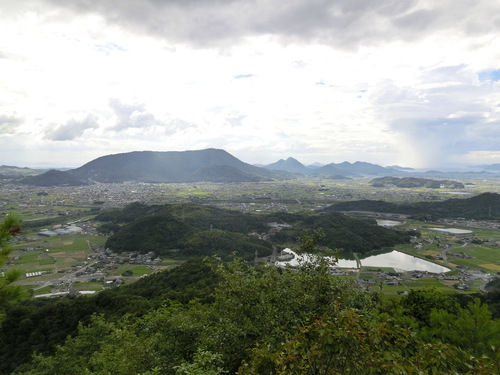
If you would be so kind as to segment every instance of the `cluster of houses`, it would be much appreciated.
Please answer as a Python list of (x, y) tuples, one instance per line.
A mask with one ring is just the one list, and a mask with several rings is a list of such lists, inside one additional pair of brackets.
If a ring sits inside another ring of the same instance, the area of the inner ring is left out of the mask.
[(159, 257), (152, 251), (145, 254), (134, 252), (126, 252), (118, 254), (110, 249), (106, 249), (97, 255), (97, 260), (102, 263), (109, 264), (139, 264), (156, 265), (161, 263), (162, 259)]

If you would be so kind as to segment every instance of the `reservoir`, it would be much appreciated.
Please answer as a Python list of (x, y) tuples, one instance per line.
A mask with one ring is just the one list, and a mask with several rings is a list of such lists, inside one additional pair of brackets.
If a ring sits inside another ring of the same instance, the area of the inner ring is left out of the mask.
[[(361, 263), (363, 267), (388, 267), (396, 269), (394, 270), (410, 271), (419, 270), (434, 273), (445, 273), (451, 270), (450, 269), (423, 259), (394, 250), (387, 253), (370, 256), (366, 258), (360, 259)], [(310, 256), (304, 255), (305, 256), (298, 255), (290, 249), (284, 250), (294, 255), (294, 259), (288, 262), (277, 262), (281, 266), (285, 266), (288, 264), (293, 266), (298, 264), (298, 260), (302, 258), (306, 260)], [(339, 259), (337, 265), (338, 268), (357, 268), (356, 260)]]

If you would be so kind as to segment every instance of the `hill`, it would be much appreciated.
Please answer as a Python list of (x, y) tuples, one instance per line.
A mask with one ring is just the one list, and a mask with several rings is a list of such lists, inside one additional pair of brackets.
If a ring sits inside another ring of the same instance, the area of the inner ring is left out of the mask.
[(170, 271), (150, 276), (131, 285), (105, 291), (95, 296), (50, 300), (29, 301), (9, 310), (0, 327), (0, 373), (26, 375), (79, 374), (109, 375), (156, 374), (383, 374), (498, 374), (498, 345), (500, 341), (500, 322), (492, 317), (488, 307), (468, 294), (466, 306), (460, 306), (455, 296), (435, 290), (412, 290), (405, 296), (388, 301), (367, 289), (359, 287), (349, 279), (332, 276), (327, 263), (321, 261), (301, 266), (296, 270), (265, 266), (255, 267), (239, 262), (224, 263), (211, 259), (210, 263), (190, 262)]
[(117, 252), (136, 251), (143, 253), (154, 252), (160, 255), (168, 255), (182, 257), (216, 255), (223, 258), (231, 256), (234, 252), (239, 256), (246, 259), (253, 259), (257, 250), (259, 256), (271, 255), (272, 247), (270, 243), (248, 235), (252, 231), (262, 232), (265, 228), (265, 224), (255, 216), (196, 204), (182, 204), (151, 206), (135, 203), (120, 210), (105, 212), (95, 218), (105, 223), (100, 229), (105, 232), (113, 231), (105, 246)]
[(204, 150), (176, 152), (172, 151), (164, 152), (141, 151), (104, 156), (96, 159), (78, 168), (58, 173), (51, 171), (36, 177), (23, 180), (22, 183), (34, 185), (53, 186), (85, 184), (97, 182), (104, 183), (121, 183), (129, 181), (156, 183), (176, 183), (206, 181), (213, 182), (252, 182), (273, 179), (277, 174), (263, 168), (256, 167), (241, 161), (223, 150), (213, 149)]
[(341, 211), (364, 211), (390, 213), (396, 213), (410, 215), (415, 219), (463, 218), (467, 219), (484, 220), (496, 220), (500, 219), (500, 195), (496, 193), (484, 193), (474, 197), (463, 199), (449, 199), (442, 202), (419, 202), (411, 204), (400, 204), (375, 200), (365, 200), (346, 202), (339, 202), (326, 209), (328, 210)]
[(439, 188), (443, 187), (451, 189), (464, 188), (464, 184), (456, 181), (446, 180), (436, 180), (423, 178), (407, 177), (402, 178), (385, 176), (371, 180), (371, 185), (377, 187), (394, 186), (402, 188), (413, 188), (418, 187), (435, 188)]
[(338, 212), (304, 212), (291, 215), (286, 213), (275, 213), (267, 215), (254, 215), (195, 204), (181, 204), (150, 206), (135, 203), (120, 210), (104, 212), (95, 218), (104, 223), (100, 230), (106, 233), (113, 231), (105, 246), (117, 252), (136, 251), (144, 253), (152, 251), (158, 254), (182, 257), (215, 255), (227, 259), (234, 251), (239, 256), (246, 259), (253, 259), (256, 250), (259, 256), (271, 255), (272, 243), (248, 235), (252, 232), (261, 234), (270, 230), (268, 223), (278, 221), (283, 222), (282, 218), (286, 218), (290, 226), (281, 230), (270, 237), (271, 241), (279, 245), (292, 244), (306, 231), (320, 229), (325, 233), (319, 244), (333, 249), (341, 248), (349, 252), (365, 253), (369, 251), (409, 241), (411, 233), (381, 227), (373, 220), (351, 218)]
[(390, 168), (386, 168), (375, 164), (364, 162), (357, 161), (353, 163), (345, 162), (336, 164), (334, 163), (327, 165), (316, 170), (316, 173), (321, 174), (329, 170), (326, 168), (334, 168), (342, 174), (347, 176), (360, 175), (382, 175), (393, 174), (396, 172)]
[(0, 165), (0, 180), (13, 180), (30, 176), (35, 176), (43, 173), (47, 171), (46, 169), (41, 170), (43, 169), (22, 168), (14, 166)]

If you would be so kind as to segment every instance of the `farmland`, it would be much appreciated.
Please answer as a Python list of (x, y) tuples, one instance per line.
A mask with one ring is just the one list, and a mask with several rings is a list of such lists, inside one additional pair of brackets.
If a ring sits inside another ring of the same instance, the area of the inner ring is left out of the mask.
[[(16, 240), (9, 266), (19, 269), (23, 275), (40, 272), (38, 276), (22, 277), (19, 283), (26, 286), (35, 295), (64, 290), (98, 290), (125, 282), (131, 282), (142, 276), (179, 264), (177, 259), (145, 260), (143, 264), (124, 259), (110, 263), (100, 261), (99, 257), (117, 257), (112, 254), (105, 254), (104, 244), (107, 238), (96, 231), (100, 224), (94, 220), (96, 214), (108, 209), (119, 209), (134, 201), (149, 204), (192, 202), (255, 214), (282, 211), (291, 213), (321, 209), (339, 201), (367, 199), (394, 202), (442, 201), (451, 197), (467, 198), (485, 192), (500, 192), (500, 185), (495, 179), (467, 182), (460, 195), (453, 195), (439, 189), (418, 188), (410, 189), (373, 187), (368, 179), (341, 180), (299, 179), (278, 182), (224, 184), (208, 183), (186, 184), (100, 184), (75, 188), (54, 187), (50, 188), (5, 185), (0, 187), (0, 210), (3, 214), (12, 213), (23, 221), (23, 232)], [(443, 221), (431, 223), (400, 218), (400, 227), (406, 229), (416, 229), (421, 235), (416, 243), (398, 246), (397, 250), (439, 263), (453, 270), (450, 274), (459, 274), (453, 281), (424, 276), (417, 279), (409, 275), (402, 275), (401, 282), (391, 286), (378, 269), (363, 268), (358, 278), (369, 280), (372, 288), (384, 283), (381, 289), (384, 293), (398, 293), (413, 288), (432, 286), (454, 291), (452, 287), (465, 279), (464, 270), (494, 275), (500, 272), (500, 232), (497, 223), (468, 221)], [(69, 224), (77, 225), (83, 229), (80, 234), (49, 237), (43, 237), (38, 234), (43, 230), (63, 227)], [(472, 232), (460, 235), (440, 231), (435, 228), (459, 228)], [(476, 291), (485, 283), (477, 280), (469, 283), (469, 290)], [(85, 271), (91, 268), (98, 273), (100, 278), (90, 277)]]

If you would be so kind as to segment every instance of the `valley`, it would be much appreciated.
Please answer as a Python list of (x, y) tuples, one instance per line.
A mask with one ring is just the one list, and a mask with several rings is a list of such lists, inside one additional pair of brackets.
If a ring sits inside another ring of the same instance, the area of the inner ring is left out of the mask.
[[(17, 267), (24, 275), (18, 282), (36, 296), (57, 293), (93, 293), (124, 283), (130, 283), (145, 275), (175, 266), (183, 261), (175, 253), (142, 257), (132, 252), (123, 256), (106, 249), (104, 245), (108, 236), (97, 230), (102, 223), (95, 220), (96, 215), (107, 210), (121, 209), (134, 202), (150, 205), (193, 203), (250, 214), (265, 215), (277, 212), (293, 213), (322, 210), (334, 204), (362, 200), (378, 200), (395, 203), (438, 202), (457, 197), (464, 199), (486, 192), (500, 192), (500, 185), (496, 179), (467, 180), (462, 190), (449, 192), (445, 189), (384, 187), (374, 186), (368, 177), (338, 181), (313, 177), (282, 181), (229, 183), (190, 183), (156, 184), (146, 183), (98, 184), (74, 187), (41, 187), (5, 184), (0, 187), (0, 212), (14, 214), (23, 221), (23, 233), (16, 238), (16, 251), (12, 253), (8, 268)], [(353, 217), (378, 219), (383, 226), (383, 219), (395, 221), (400, 229), (419, 231), (420, 236), (413, 239), (411, 244), (400, 244), (390, 248), (448, 267), (450, 271), (445, 275), (422, 272), (415, 274), (410, 271), (402, 272), (396, 267), (377, 267), (365, 266), (361, 269), (346, 270), (340, 267), (342, 277), (353, 277), (367, 288), (390, 294), (404, 293), (411, 289), (431, 286), (451, 292), (478, 292), (492, 276), (500, 272), (500, 225), (495, 221), (455, 219), (443, 219), (433, 222), (410, 220), (407, 215), (389, 213), (352, 211), (345, 213)], [(45, 230), (63, 227), (71, 223), (82, 229), (80, 234), (49, 237), (38, 234)], [(297, 245), (292, 242), (277, 244), (280, 249)], [(445, 228), (461, 228), (466, 233), (456, 233)]]

